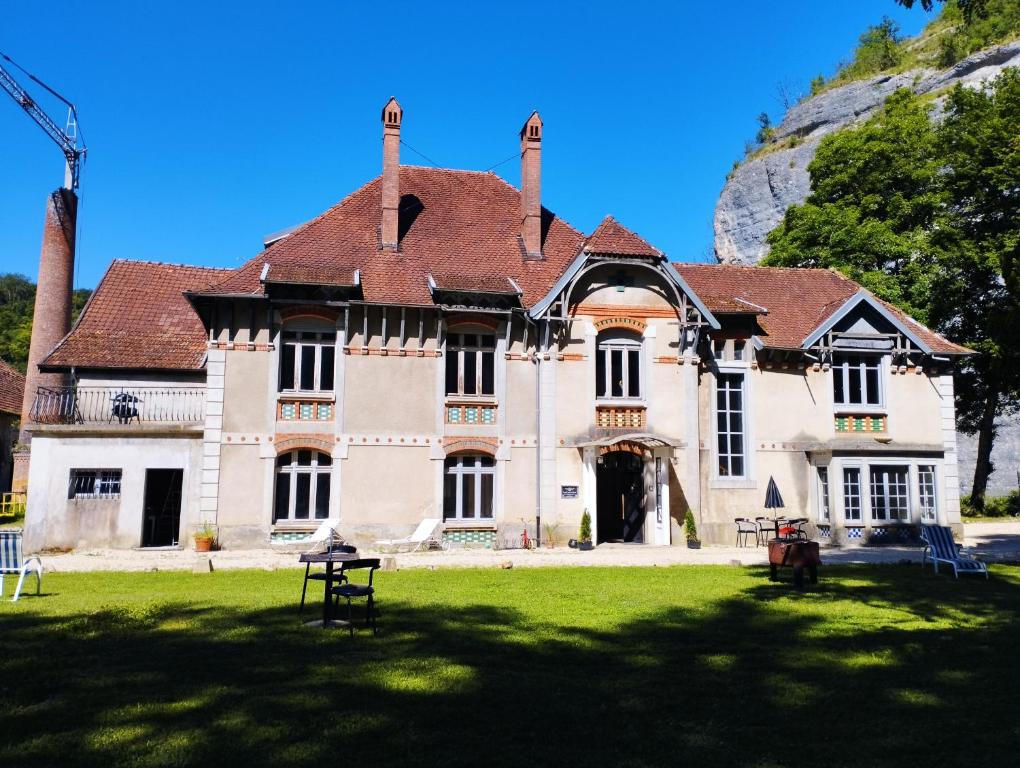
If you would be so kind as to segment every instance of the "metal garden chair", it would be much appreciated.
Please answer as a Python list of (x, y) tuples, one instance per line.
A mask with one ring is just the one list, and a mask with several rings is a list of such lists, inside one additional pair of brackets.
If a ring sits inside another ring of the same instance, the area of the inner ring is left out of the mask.
[[(344, 598), (347, 602), (347, 620), (351, 637), (355, 634), (352, 613), (352, 600), (363, 598), (367, 599), (366, 614), (366, 625), (372, 628), (373, 634), (377, 634), (373, 579), (375, 571), (380, 567), (380, 558), (364, 558), (355, 560), (347, 561), (341, 564), (341, 575), (347, 579), (347, 583), (340, 584), (332, 589), (335, 598), (334, 609), (338, 606), (340, 598)], [(350, 572), (368, 569), (368, 579), (366, 584), (350, 581)]]
[(759, 536), (757, 523), (747, 518), (734, 518), (736, 526), (736, 538), (737, 546), (747, 546), (748, 537), (754, 537), (757, 546)]

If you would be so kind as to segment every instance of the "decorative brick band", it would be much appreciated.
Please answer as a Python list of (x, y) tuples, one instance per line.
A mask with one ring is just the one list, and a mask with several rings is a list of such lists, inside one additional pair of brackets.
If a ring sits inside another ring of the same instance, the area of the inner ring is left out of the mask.
[(673, 364), (679, 364), (679, 356), (658, 356), (654, 358), (654, 363)]
[(627, 316), (614, 316), (604, 318), (595, 322), (594, 326), (597, 332), (601, 332), (610, 329), (623, 329), (639, 333), (643, 333), (647, 326), (645, 321), (635, 317)]
[(442, 439), (442, 443), (445, 454), (449, 456), (456, 453), (481, 453), (495, 457), (498, 442), (496, 438), (462, 437), (447, 437)]
[(663, 307), (611, 304), (606, 305), (581, 303), (572, 314), (577, 315), (585, 315), (595, 318), (603, 318), (623, 316), (643, 318), (667, 318), (674, 319), (678, 316), (676, 309), (670, 306)]
[(642, 407), (608, 406), (597, 406), (595, 422), (597, 428), (624, 429), (644, 429), (647, 423), (646, 418), (646, 409)]
[(332, 451), (334, 440), (332, 435), (319, 433), (301, 434), (278, 434), (274, 437), (274, 441), (278, 455), (287, 452), (297, 449), (314, 449), (328, 454)]

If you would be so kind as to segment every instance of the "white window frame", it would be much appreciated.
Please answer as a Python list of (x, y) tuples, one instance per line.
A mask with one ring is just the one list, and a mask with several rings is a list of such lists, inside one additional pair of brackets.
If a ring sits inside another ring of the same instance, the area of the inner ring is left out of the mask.
[[(917, 477), (918, 507), (920, 514), (920, 522), (926, 524), (936, 524), (938, 519), (938, 477), (936, 464), (917, 464)], [(930, 485), (926, 490), (925, 475), (930, 477)]]
[[(715, 435), (714, 456), (715, 475), (721, 479), (734, 479), (741, 480), (749, 477), (747, 426), (747, 377), (743, 371), (722, 369), (717, 373), (714, 394), (714, 431)], [(732, 461), (738, 454), (731, 453), (731, 444), (733, 435), (739, 435), (740, 439), (742, 471), (738, 473), (732, 473)], [(729, 405), (731, 391), (740, 391), (740, 412), (730, 410)], [(740, 382), (738, 390), (722, 387), (724, 377), (738, 377)], [(741, 427), (739, 432), (732, 431), (732, 417), (736, 412), (740, 415)], [(723, 392), (727, 393), (725, 410), (719, 410), (719, 395)], [(726, 443), (727, 448), (725, 453), (719, 450), (719, 440), (725, 434), (727, 438)], [(720, 431), (720, 417), (726, 415), (727, 428), (725, 432)], [(728, 470), (725, 474), (720, 470), (725, 457)]]
[[(123, 473), (122, 469), (104, 469), (72, 468), (69, 473), (68, 494), (68, 499), (119, 499), (121, 496)], [(91, 490), (78, 490), (87, 485)]]
[[(332, 475), (333, 461), (329, 454), (314, 448), (295, 448), (277, 456), (274, 468), (274, 485), (272, 503), (273, 525), (303, 524), (316, 523), (328, 519), (334, 484)], [(297, 484), (298, 475), (310, 475), (310, 487), (307, 518), (296, 518)], [(330, 477), (329, 486), (330, 499), (327, 501), (325, 517), (316, 517), (318, 486), (318, 477), (324, 475)], [(289, 484), (287, 517), (278, 517), (276, 508), (279, 483), (284, 481)], [(307, 465), (298, 465), (298, 455), (300, 451), (311, 451), (311, 463)], [(290, 456), (290, 463), (281, 467), (278, 462), (284, 456)], [(329, 461), (325, 464), (319, 464), (319, 456), (325, 456)]]
[[(596, 340), (595, 383), (596, 401), (601, 402), (623, 401), (632, 402), (643, 402), (645, 398), (646, 382), (645, 374), (643, 338), (628, 331), (615, 332), (611, 329), (601, 333)], [(612, 395), (612, 374), (611, 357), (613, 351), (619, 351), (621, 356), (622, 395)], [(638, 393), (634, 395), (630, 394), (630, 352), (636, 352), (638, 371), (637, 375)], [(602, 361), (604, 394), (599, 395), (598, 367), (600, 358)]]
[[(498, 339), (493, 331), (461, 330), (457, 329), (448, 333), (445, 340), (445, 353), (447, 361), (443, 369), (444, 392), (447, 398), (468, 398), (495, 401), (497, 388), (496, 377), (497, 370), (496, 357)], [(465, 359), (467, 355), (475, 355), (475, 393), (465, 393)], [(446, 367), (455, 355), (457, 362), (457, 378), (456, 391), (450, 391)], [(483, 393), (485, 356), (488, 352), (492, 367), (491, 375), (492, 393)], [(483, 344), (483, 337), (491, 340), (491, 345), (487, 346)], [(465, 340), (473, 337), (473, 342), (468, 344)]]
[[(335, 329), (318, 329), (285, 327), (281, 335), (281, 345), (278, 382), (278, 391), (284, 393), (334, 394), (336, 385), (336, 346), (337, 334)], [(306, 347), (315, 348), (314, 356), (313, 389), (305, 389), (301, 388), (303, 359), (302, 349)], [(325, 348), (333, 348), (333, 368), (332, 372), (333, 386), (327, 389), (322, 389), (322, 355)], [(294, 387), (286, 389), (283, 385), (286, 350), (289, 346), (294, 348)], [(310, 335), (313, 338), (303, 338)]]
[[(444, 521), (460, 523), (475, 523), (490, 524), (495, 520), (496, 506), (496, 462), (493, 456), (482, 454), (459, 454), (445, 458), (443, 469), (443, 499), (442, 508)], [(464, 477), (473, 475), (475, 488), (474, 499), (474, 516), (465, 517), (463, 506)], [(482, 508), (482, 476), (492, 477), (490, 485), (492, 494), (489, 506), (491, 514), (486, 517), (481, 516)], [(448, 476), (455, 477), (455, 500), (453, 514), (448, 516), (446, 508), (445, 481)], [(475, 459), (474, 466), (464, 466), (464, 459)], [(483, 459), (488, 462), (489, 466), (482, 466)], [(448, 467), (447, 462), (453, 462)]]
[[(911, 473), (909, 464), (875, 463), (868, 466), (869, 496), (870, 516), (872, 523), (887, 524), (903, 524), (911, 522)], [(903, 471), (902, 484), (897, 477), (894, 485), (892, 475)], [(902, 511), (902, 516), (893, 516), (895, 511)], [(883, 516), (879, 518), (878, 509), (882, 509)], [(876, 505), (876, 499), (880, 499), (882, 504)], [(894, 510), (893, 501), (897, 505)]]
[[(835, 353), (831, 367), (833, 404), (836, 412), (885, 412), (885, 384), (886, 368), (884, 355), (852, 350), (840, 350)], [(861, 389), (864, 402), (858, 403), (849, 402), (850, 387), (849, 376), (851, 367), (858, 367), (861, 378)], [(869, 391), (867, 381), (867, 372), (872, 366), (872, 360), (876, 369), (877, 393), (877, 403), (868, 403)], [(842, 382), (844, 402), (836, 401), (836, 388), (837, 376)], [(860, 357), (860, 363), (852, 366), (849, 357)]]
[(817, 518), (819, 523), (829, 523), (831, 520), (831, 484), (829, 476), (829, 467), (827, 466), (816, 466), (816, 482), (818, 505), (818, 513)]
[[(841, 481), (843, 521), (847, 524), (854, 524), (850, 527), (863, 526), (865, 521), (864, 498), (862, 485), (866, 467), (859, 464), (842, 465)], [(848, 473), (855, 472), (857, 476), (856, 483), (856, 505), (857, 517), (851, 517), (849, 513), (850, 507), (848, 501), (851, 497), (850, 492), (853, 485), (849, 482)]]

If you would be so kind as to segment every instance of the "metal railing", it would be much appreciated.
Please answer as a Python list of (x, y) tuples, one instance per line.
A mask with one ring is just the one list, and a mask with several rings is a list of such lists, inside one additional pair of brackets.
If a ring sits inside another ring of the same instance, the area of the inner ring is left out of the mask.
[(38, 388), (31, 416), (36, 424), (84, 425), (166, 423), (189, 424), (202, 423), (204, 419), (205, 390), (197, 388), (170, 388), (124, 386)]

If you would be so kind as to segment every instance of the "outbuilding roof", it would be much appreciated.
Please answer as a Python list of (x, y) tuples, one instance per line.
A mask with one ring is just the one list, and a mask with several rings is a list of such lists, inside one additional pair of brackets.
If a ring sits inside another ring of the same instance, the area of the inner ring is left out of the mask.
[(206, 347), (204, 326), (183, 292), (205, 288), (229, 274), (229, 270), (138, 261), (114, 260), (106, 272), (72, 330), (43, 361), (42, 368), (70, 368), (196, 370), (202, 368)]
[(25, 379), (23, 375), (3, 360), (0, 360), (0, 412), (18, 416), (21, 412), (25, 383)]

